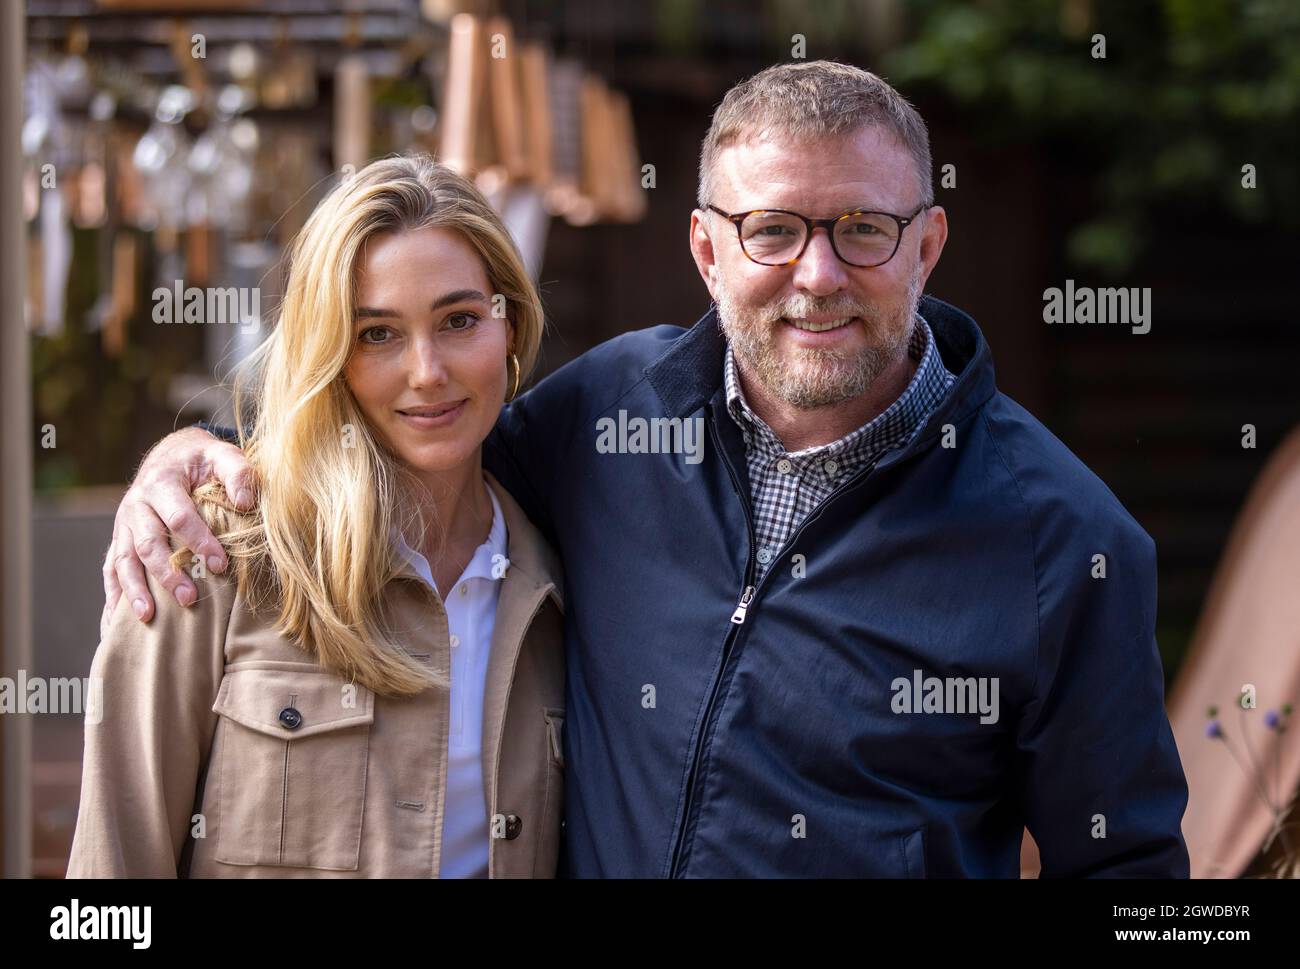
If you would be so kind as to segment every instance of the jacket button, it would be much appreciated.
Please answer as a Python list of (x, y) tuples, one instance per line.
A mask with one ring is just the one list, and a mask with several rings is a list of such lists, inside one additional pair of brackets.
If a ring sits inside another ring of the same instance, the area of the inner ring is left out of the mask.
[(508, 814), (505, 819), (505, 836), (506, 840), (513, 840), (517, 838), (521, 832), (523, 823), (521, 818), (514, 814)]
[(286, 707), (280, 711), (278, 718), (282, 727), (291, 730), (297, 729), (302, 723), (302, 716), (298, 710), (292, 707)]

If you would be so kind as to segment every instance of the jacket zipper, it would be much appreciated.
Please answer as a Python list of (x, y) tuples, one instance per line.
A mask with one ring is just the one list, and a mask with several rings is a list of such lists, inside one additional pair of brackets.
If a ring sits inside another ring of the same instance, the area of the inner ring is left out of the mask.
[[(738, 476), (718, 438), (714, 422), (710, 421), (709, 425), (714, 444), (728, 469), (735, 489), (742, 501), (749, 533), (750, 547), (745, 576), (745, 586), (731, 619), (732, 627), (724, 643), (723, 655), (705, 712), (691, 770), (687, 780), (686, 801), (669, 871), (669, 878), (681, 878), (682, 855), (686, 834), (696, 798), (694, 788), (697, 780), (707, 733), (720, 686), (740, 627), (745, 621), (746, 613), (775, 570), (770, 567), (755, 587), (752, 583), (756, 537), (748, 504), (741, 493)], [(878, 467), (880, 458), (872, 465), (853, 476), (834, 491), (807, 517), (787, 540), (773, 559), (773, 563), (784, 556), (785, 550), (795, 544), (806, 528), (820, 518), (832, 502), (848, 490), (863, 481)], [(911, 453), (894, 461), (892, 467), (916, 453)]]
[(681, 855), (694, 801), (694, 789), (701, 763), (709, 724), (734, 643), (756, 592), (754, 581), (756, 538), (749, 504), (744, 498), (738, 475), (720, 440), (716, 427), (716, 418), (708, 422), (714, 445), (728, 471), (735, 491), (742, 504), (749, 540), (749, 546), (740, 599), (731, 617), (731, 626), (725, 638), (721, 659), (702, 718), (700, 732), (686, 784), (686, 794), (681, 823), (677, 833), (668, 878), (680, 877)]
[(732, 623), (738, 625), (743, 624), (745, 620), (745, 616), (749, 605), (752, 600), (755, 590), (755, 586), (746, 586), (742, 593), (741, 598), (731, 618)]

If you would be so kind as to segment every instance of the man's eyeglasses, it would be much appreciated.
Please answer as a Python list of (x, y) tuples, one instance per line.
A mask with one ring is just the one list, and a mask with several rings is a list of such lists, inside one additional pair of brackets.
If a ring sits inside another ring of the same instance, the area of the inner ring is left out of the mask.
[(707, 208), (735, 224), (742, 250), (750, 260), (761, 265), (777, 267), (790, 265), (801, 259), (815, 228), (826, 228), (834, 253), (844, 262), (857, 268), (870, 268), (882, 265), (892, 259), (898, 249), (903, 231), (929, 205), (923, 204), (909, 216), (856, 209), (834, 218), (814, 219), (787, 210), (763, 209), (739, 213), (728, 213), (711, 204)]

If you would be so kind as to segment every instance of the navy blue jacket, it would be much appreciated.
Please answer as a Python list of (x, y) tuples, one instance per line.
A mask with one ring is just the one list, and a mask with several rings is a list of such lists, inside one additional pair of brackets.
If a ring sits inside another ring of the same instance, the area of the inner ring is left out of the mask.
[[(1163, 676), (1155, 641), (1156, 557), (1154, 543), (1100, 480), (1028, 412), (996, 390), (990, 350), (972, 318), (928, 296), (919, 306), (957, 383), (912, 442), (846, 482), (803, 523), (758, 583), (743, 440), (724, 407), (723, 340), (712, 312), (689, 330), (662, 325), (617, 337), (572, 361), (507, 408), (485, 447), (485, 462), (553, 541), (564, 563), (568, 678), (563, 744), (567, 773), (564, 869), (571, 876), (752, 876), (1017, 877), (1024, 826), (1040, 845), (1043, 876), (1187, 876), (1189, 863), (1180, 828), (1188, 790), (1163, 704)], [(704, 418), (703, 460), (676, 453), (600, 453), (597, 421), (627, 417)], [(946, 684), (971, 678), (998, 692), (998, 718), (960, 710)], [(944, 707), (904, 713), (921, 688)]]

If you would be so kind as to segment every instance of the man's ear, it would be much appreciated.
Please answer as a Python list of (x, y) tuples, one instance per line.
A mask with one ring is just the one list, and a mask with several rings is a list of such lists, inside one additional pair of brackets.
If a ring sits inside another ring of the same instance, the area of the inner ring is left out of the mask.
[(690, 248), (698, 270), (712, 298), (716, 301), (715, 280), (718, 270), (713, 243), (709, 233), (709, 222), (708, 213), (696, 208), (692, 213), (690, 225)]
[(922, 235), (920, 245), (921, 284), (923, 288), (938, 262), (948, 235), (948, 230), (945, 209), (936, 205), (929, 208), (924, 214), (922, 224)]

